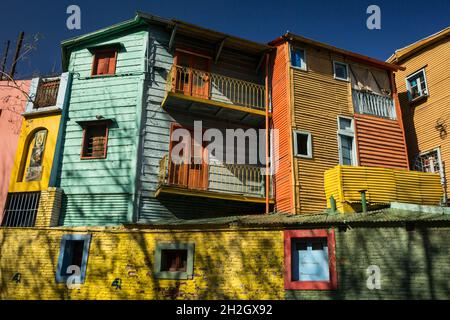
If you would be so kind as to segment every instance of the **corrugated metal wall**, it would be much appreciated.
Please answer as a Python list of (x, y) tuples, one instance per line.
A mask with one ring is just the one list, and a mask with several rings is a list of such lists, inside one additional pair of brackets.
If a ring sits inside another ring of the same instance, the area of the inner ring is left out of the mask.
[(326, 206), (326, 199), (324, 189), (324, 172), (339, 163), (339, 155), (337, 139), (337, 115), (352, 116), (353, 112), (350, 83), (334, 79), (332, 61), (337, 58), (332, 53), (308, 47), (301, 46), (306, 48), (306, 60), (308, 67), (308, 72), (291, 68), (293, 84), (294, 106), (294, 128), (312, 133), (313, 159), (308, 159), (295, 156), (294, 165), (297, 173), (296, 177), (297, 213), (312, 213), (322, 211)]
[[(425, 152), (440, 147), (442, 159), (445, 165), (447, 182), (450, 178), (450, 75), (450, 39), (447, 37), (417, 53), (400, 64), (407, 69), (403, 71), (396, 72), (396, 81), (402, 110), (409, 155), (410, 159), (410, 165), (414, 167), (416, 156), (420, 153)], [(429, 97), (414, 104), (410, 104), (408, 100), (405, 80), (407, 76), (425, 67), (429, 93)], [(445, 132), (441, 132), (435, 128), (439, 121), (446, 128)], [(446, 193), (450, 196), (448, 189)]]
[(277, 47), (276, 51), (272, 56), (271, 61), (272, 67), (272, 92), (273, 118), (273, 125), (279, 132), (279, 154), (278, 171), (274, 178), (274, 190), (276, 205), (276, 211), (283, 212), (295, 213), (295, 207), (293, 199), (294, 185), (293, 181), (292, 146), (291, 122), (290, 105), (288, 46), (286, 42)]
[[(173, 63), (173, 51), (169, 51), (168, 46), (170, 35), (164, 28), (152, 27), (149, 30), (149, 61), (153, 71), (147, 79), (144, 85), (145, 95), (145, 106), (143, 134), (142, 161), (140, 171), (139, 187), (140, 199), (138, 214), (139, 222), (145, 222), (177, 217), (184, 218), (215, 216), (224, 214), (257, 213), (263, 213), (263, 206), (229, 201), (212, 200), (199, 197), (191, 197), (171, 196), (155, 198), (155, 193), (158, 187), (159, 162), (165, 154), (169, 153), (170, 129), (172, 121), (192, 126), (194, 120), (203, 120), (204, 127), (221, 128), (236, 128), (223, 118), (219, 123), (212, 123), (206, 118), (174, 112), (166, 112), (172, 107), (168, 105), (165, 111), (161, 105), (165, 96), (166, 80)], [(255, 82), (262, 79), (255, 71), (256, 66), (252, 64), (249, 58), (224, 48), (217, 64), (212, 64), (210, 71)], [(180, 35), (176, 39), (176, 44), (207, 52), (213, 53), (215, 48), (212, 44), (190, 39)]]
[(403, 138), (403, 133), (398, 121), (367, 115), (355, 114), (355, 123), (357, 134), (357, 140), (359, 155), (359, 165), (364, 166), (374, 166), (394, 168), (408, 168), (407, 159), (407, 153)]

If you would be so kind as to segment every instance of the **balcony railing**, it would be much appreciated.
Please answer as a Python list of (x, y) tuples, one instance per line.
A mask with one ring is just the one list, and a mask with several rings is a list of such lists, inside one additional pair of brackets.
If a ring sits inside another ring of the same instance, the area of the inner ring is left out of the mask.
[(207, 165), (196, 164), (182, 165), (169, 164), (169, 156), (165, 155), (160, 161), (159, 176), (159, 185), (172, 186), (186, 188), (195, 190), (242, 195), (249, 197), (265, 198), (265, 175), (263, 175), (260, 166), (217, 163), (210, 163)]
[(228, 77), (221, 75), (191, 68), (174, 65), (168, 75), (166, 91), (170, 92), (181, 93), (185, 95), (220, 102), (261, 110), (265, 110), (265, 86), (250, 82)]
[(336, 202), (338, 210), (344, 213), (357, 211), (358, 205), (362, 203), (361, 196), (361, 192), (364, 191), (368, 206), (385, 205), (395, 202), (424, 205), (439, 205), (443, 195), (443, 190), (439, 174), (411, 171), (403, 169), (397, 169), (377, 167), (349, 166), (339, 165), (324, 172), (324, 184), (326, 196), (329, 204), (331, 195)]
[(36, 96), (34, 102), (34, 108), (42, 108), (56, 105), (57, 97), (60, 83), (60, 79), (56, 79), (54, 80), (44, 80), (40, 82), (37, 89)]
[(385, 118), (392, 119), (396, 119), (396, 115), (394, 102), (392, 98), (387, 96), (380, 95), (375, 93), (367, 92), (353, 89), (352, 92), (354, 108), (356, 113), (372, 115)]

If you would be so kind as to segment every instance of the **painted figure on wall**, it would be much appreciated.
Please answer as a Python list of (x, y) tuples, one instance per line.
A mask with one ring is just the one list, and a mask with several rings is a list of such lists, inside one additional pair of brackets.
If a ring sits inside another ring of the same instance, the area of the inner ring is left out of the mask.
[(31, 154), (28, 169), (27, 167), (26, 178), (25, 176), (26, 181), (40, 181), (42, 174), (42, 162), (45, 145), (47, 134), (47, 130), (41, 130), (37, 132), (36, 131), (34, 139), (34, 145)]

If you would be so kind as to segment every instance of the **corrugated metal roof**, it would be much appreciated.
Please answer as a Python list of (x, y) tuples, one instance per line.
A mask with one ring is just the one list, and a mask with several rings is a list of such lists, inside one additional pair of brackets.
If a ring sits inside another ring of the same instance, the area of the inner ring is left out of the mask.
[(387, 208), (366, 213), (340, 214), (329, 214), (326, 212), (315, 214), (307, 214), (297, 215), (278, 213), (274, 213), (267, 215), (250, 215), (209, 218), (185, 220), (181, 219), (165, 220), (157, 221), (150, 224), (136, 224), (130, 225), (127, 227), (153, 228), (194, 227), (223, 226), (247, 226), (270, 227), (315, 226), (319, 225), (332, 226), (336, 225), (375, 224), (410, 223), (427, 223), (450, 222), (450, 214), (436, 213), (428, 213), (397, 209)]

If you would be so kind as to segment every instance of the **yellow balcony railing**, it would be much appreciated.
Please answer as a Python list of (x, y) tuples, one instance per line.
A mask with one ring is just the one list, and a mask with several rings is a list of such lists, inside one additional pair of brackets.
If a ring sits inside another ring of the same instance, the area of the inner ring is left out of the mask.
[(167, 79), (166, 90), (168, 92), (180, 93), (189, 96), (230, 104), (246, 107), (259, 110), (265, 110), (265, 86), (250, 82), (192, 68), (173, 65)]
[(325, 180), (325, 192), (329, 208), (331, 195), (335, 199), (338, 211), (343, 212), (356, 212), (360, 210), (361, 204), (361, 192), (364, 191), (366, 196), (367, 204), (371, 207), (388, 204), (392, 202), (396, 202), (426, 205), (439, 205), (443, 195), (443, 190), (439, 173), (429, 173), (387, 168), (350, 166), (343, 166), (339, 165), (325, 172), (324, 176)]
[(265, 177), (262, 173), (261, 167), (254, 165), (227, 164), (223, 163), (195, 164), (184, 165), (182, 164), (174, 164), (169, 162), (169, 156), (165, 155), (160, 161), (159, 174), (158, 182), (160, 186), (171, 186), (185, 188), (195, 190), (213, 192), (227, 194), (234, 194), (248, 197), (265, 198)]

